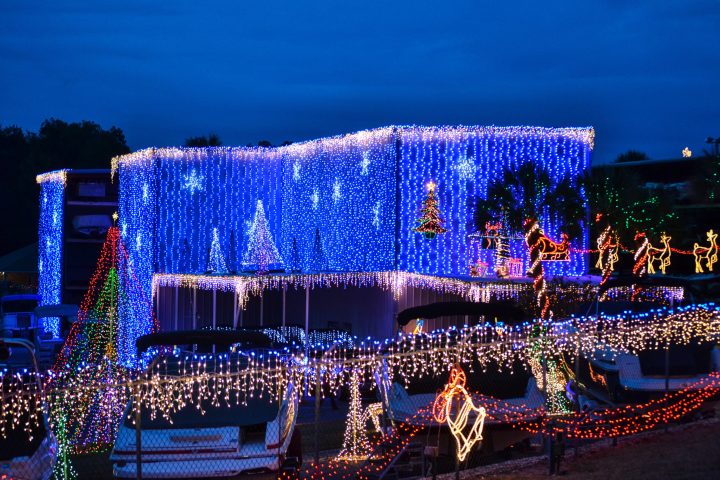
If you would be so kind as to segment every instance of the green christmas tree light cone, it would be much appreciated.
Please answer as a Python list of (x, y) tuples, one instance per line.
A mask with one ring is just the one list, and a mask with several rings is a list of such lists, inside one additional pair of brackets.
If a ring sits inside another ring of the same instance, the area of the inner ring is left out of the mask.
[[(71, 400), (63, 402), (64, 434), (71, 449), (76, 453), (103, 451), (112, 445), (125, 407), (128, 401), (128, 392), (123, 385), (130, 380), (130, 368), (121, 361), (121, 350), (126, 357), (135, 353), (122, 350), (135, 340), (127, 338), (127, 329), (122, 328), (121, 322), (128, 321), (121, 314), (135, 318), (139, 306), (132, 303), (127, 291), (137, 285), (117, 227), (110, 227), (96, 267), (78, 313), (78, 321), (73, 325), (54, 366), (55, 375), (54, 386), (75, 392)], [(158, 327), (153, 317), (150, 331)]]

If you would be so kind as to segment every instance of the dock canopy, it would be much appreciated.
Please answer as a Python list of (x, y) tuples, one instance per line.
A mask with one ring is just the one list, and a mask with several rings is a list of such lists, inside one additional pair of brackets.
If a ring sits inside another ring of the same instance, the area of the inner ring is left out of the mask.
[(139, 354), (154, 346), (195, 345), (199, 347), (210, 347), (215, 346), (217, 350), (229, 350), (231, 345), (239, 344), (247, 348), (273, 348), (273, 343), (267, 335), (257, 331), (237, 330), (220, 331), (214, 330), (191, 330), (189, 331), (159, 332), (139, 337), (136, 341), (136, 346)]

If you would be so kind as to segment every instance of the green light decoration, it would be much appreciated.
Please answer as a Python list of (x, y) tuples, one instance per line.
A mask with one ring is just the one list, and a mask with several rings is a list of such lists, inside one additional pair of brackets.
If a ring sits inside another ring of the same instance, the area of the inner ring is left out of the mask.
[(75, 385), (81, 377), (84, 388), (76, 390), (71, 397), (58, 399), (62, 409), (61, 416), (64, 420), (63, 431), (72, 450), (77, 453), (101, 451), (112, 445), (124, 409), (128, 401), (128, 390), (121, 385), (131, 377), (130, 365), (122, 364), (119, 353), (132, 342), (119, 320), (122, 316), (137, 310), (126, 291), (135, 284), (130, 264), (117, 228), (110, 227), (96, 267), (78, 313), (78, 320), (73, 326), (54, 366), (56, 387)]
[(55, 408), (54, 414), (50, 416), (54, 421), (53, 428), (57, 441), (58, 448), (57, 455), (57, 461), (53, 469), (52, 478), (58, 480), (73, 480), (79, 477), (74, 468), (69, 457), (70, 453), (70, 446), (68, 441), (66, 428), (67, 424), (65, 411), (59, 408)]
[[(534, 329), (535, 339), (532, 343), (528, 358), (528, 362), (532, 373), (535, 378), (537, 387), (545, 393), (547, 412), (552, 415), (572, 413), (571, 405), (565, 396), (565, 388), (568, 380), (560, 368), (560, 362), (556, 357), (557, 353), (551, 337), (547, 335), (547, 328), (538, 324)], [(543, 369), (543, 360), (546, 365)]]

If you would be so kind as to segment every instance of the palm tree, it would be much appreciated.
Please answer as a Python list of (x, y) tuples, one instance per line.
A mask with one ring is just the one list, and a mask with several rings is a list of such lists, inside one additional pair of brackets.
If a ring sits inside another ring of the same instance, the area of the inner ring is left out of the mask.
[(522, 233), (524, 221), (529, 218), (539, 218), (552, 211), (561, 223), (561, 230), (572, 239), (580, 236), (587, 217), (586, 202), (583, 197), (585, 187), (582, 179), (575, 180), (568, 175), (553, 183), (548, 171), (531, 163), (525, 163), (515, 170), (506, 169), (500, 178), (489, 185), (487, 198), (478, 200), (476, 205), (475, 220), (476, 227), (480, 230), (484, 230), (486, 222), (502, 221), (510, 234)]

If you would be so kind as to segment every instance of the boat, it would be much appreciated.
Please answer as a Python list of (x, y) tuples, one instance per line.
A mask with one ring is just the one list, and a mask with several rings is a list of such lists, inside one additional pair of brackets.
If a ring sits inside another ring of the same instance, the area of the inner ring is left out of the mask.
[(31, 328), (37, 327), (37, 320), (33, 312), (40, 302), (40, 296), (36, 294), (14, 294), (3, 296), (0, 300), (0, 336), (12, 338), (26, 338), (25, 332)]
[(39, 416), (33, 418), (26, 410), (16, 421), (14, 428), (5, 429), (0, 435), (0, 479), (47, 480), (51, 477), (58, 456), (58, 443), (48, 424), (47, 412), (42, 391), (34, 345), (25, 339), (11, 338), (0, 338), (0, 383), (4, 392), (13, 388), (11, 384), (21, 381), (36, 385), (37, 398), (40, 403)]
[[(138, 457), (143, 478), (193, 478), (230, 477), (249, 472), (276, 472), (290, 465), (298, 469), (302, 460), (299, 431), (295, 429), (298, 412), (298, 394), (296, 386), (290, 381), (278, 401), (270, 401), (267, 396), (254, 395), (241, 401), (213, 403), (211, 399), (203, 400), (199, 406), (188, 404), (172, 415), (170, 420), (143, 410), (139, 416), (130, 413), (135, 411), (132, 402), (128, 405), (110, 456), (115, 478), (138, 478)], [(168, 368), (162, 371), (165, 376), (180, 376), (186, 366), (203, 351), (207, 360), (219, 355), (233, 364), (243, 366), (251, 355), (269, 351), (270, 340), (259, 332), (241, 332), (198, 331), (194, 332), (169, 332), (147, 335), (138, 339), (139, 352), (152, 347), (174, 346), (170, 355), (158, 354), (147, 370), (152, 371), (153, 365), (168, 360)]]
[[(663, 348), (642, 351), (637, 354), (616, 351), (606, 346), (598, 347), (592, 355), (582, 357), (579, 367), (579, 380), (593, 396), (607, 403), (628, 403), (643, 402), (657, 398), (665, 394), (684, 389), (708, 377), (709, 373), (720, 370), (720, 348), (713, 344), (691, 344), (685, 345), (670, 345), (668, 349)], [(580, 305), (580, 312), (595, 315), (617, 315), (625, 313), (646, 313), (663, 307), (659, 304), (644, 302), (628, 302), (606, 301), (591, 305)]]

